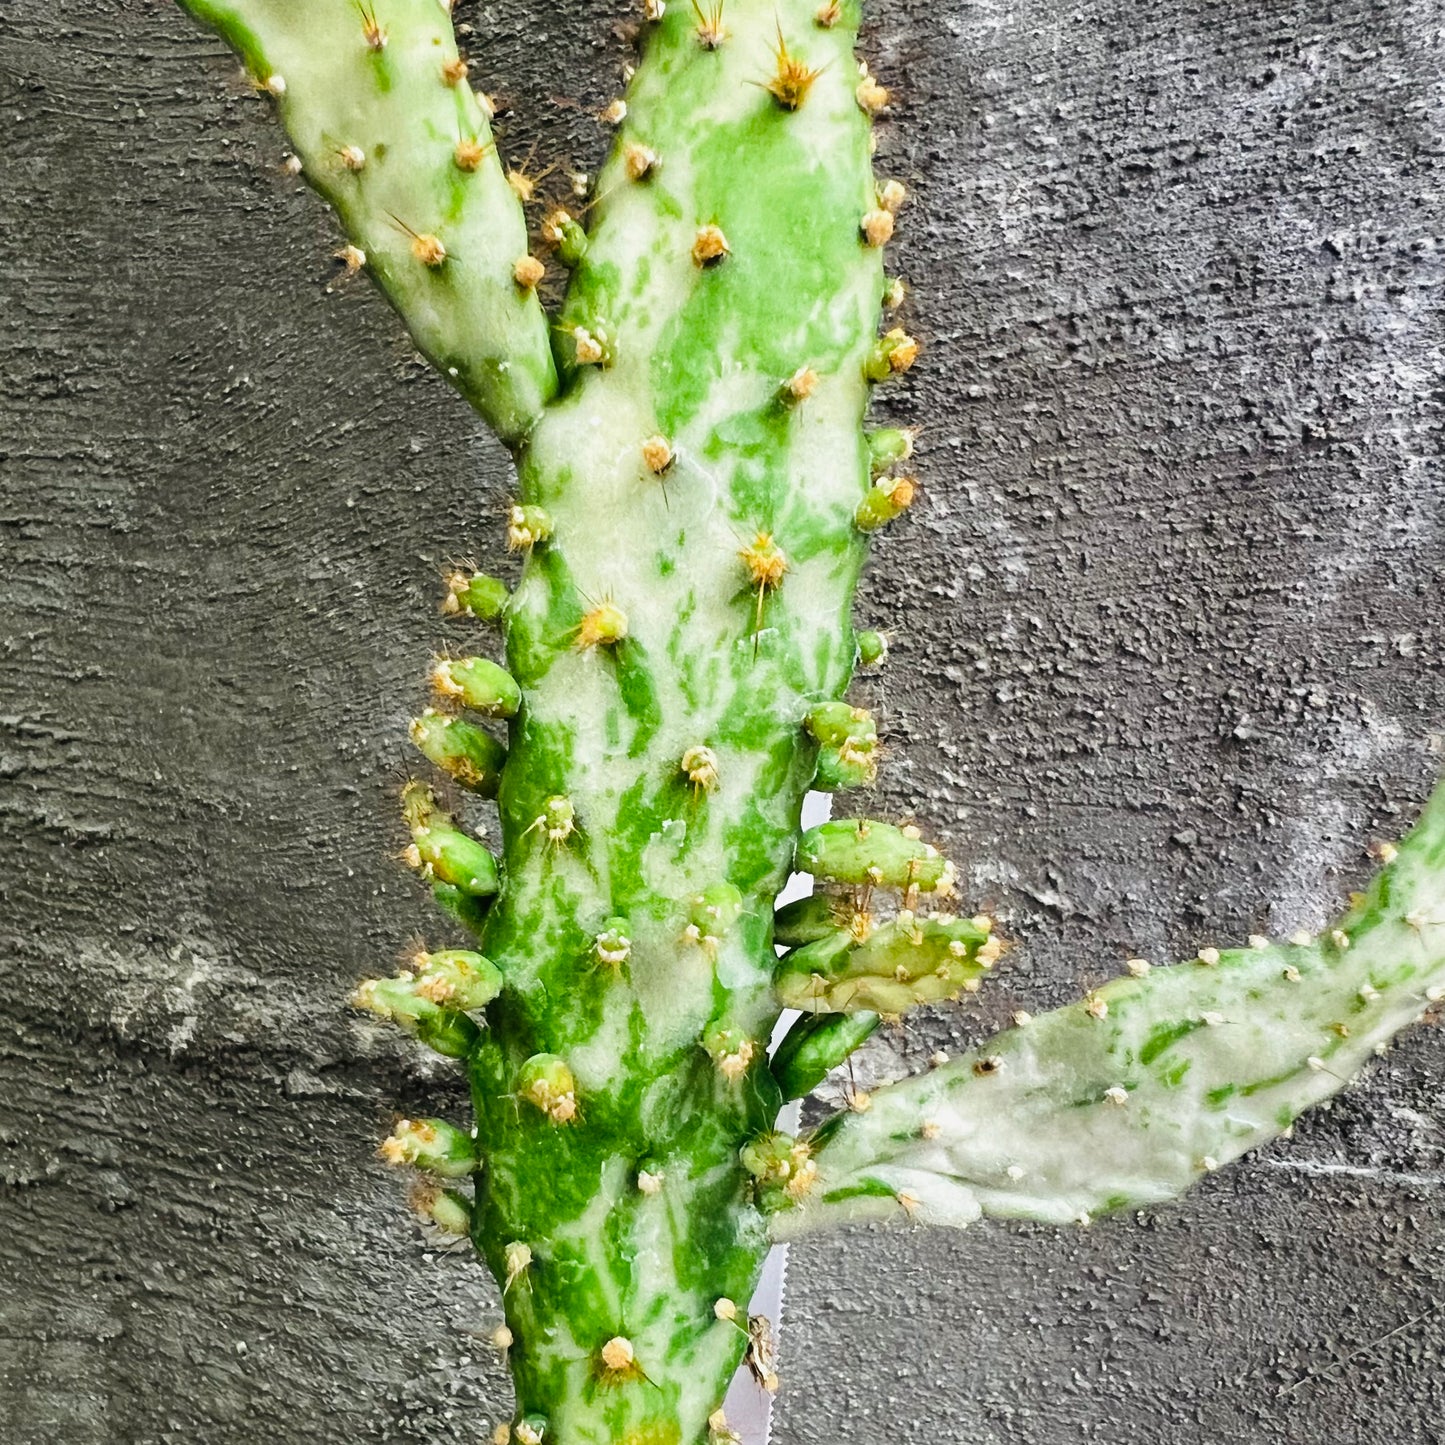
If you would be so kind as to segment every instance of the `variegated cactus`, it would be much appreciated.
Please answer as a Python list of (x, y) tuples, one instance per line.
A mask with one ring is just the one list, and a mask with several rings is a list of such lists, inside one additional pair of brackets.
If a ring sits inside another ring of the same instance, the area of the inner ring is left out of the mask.
[[(468, 1070), (476, 1125), (406, 1120), (383, 1144), (384, 1157), (434, 1180), (415, 1199), (436, 1225), (469, 1235), (501, 1286), (517, 1405), (508, 1436), (524, 1445), (691, 1445), (735, 1439), (718, 1406), (748, 1343), (745, 1309), (770, 1243), (831, 1221), (892, 1214), (961, 1225), (984, 1213), (1065, 1221), (1166, 1198), (1273, 1134), (1338, 1086), (1445, 986), (1445, 801), (1438, 801), (1337, 928), (1321, 938), (1251, 945), (1118, 980), (1074, 1007), (1018, 1025), (967, 1058), (876, 1092), (870, 1106), (795, 1138), (775, 1130), (781, 1104), (810, 1091), (886, 1018), (978, 988), (1002, 950), (990, 918), (949, 914), (953, 870), (913, 829), (849, 819), (798, 834), (804, 792), (872, 783), (879, 763), (873, 718), (842, 700), (855, 665), (882, 659), (878, 633), (854, 634), (849, 613), (867, 536), (909, 507), (908, 434), (863, 429), (870, 387), (913, 364), (916, 343), (879, 316), (902, 292), (882, 269), (904, 188), (873, 177), (870, 129), (889, 97), (854, 56), (859, 0), (647, 0), (641, 64), (610, 116), (619, 133), (583, 225), (557, 210), (528, 237), (529, 180), (505, 167), (445, 4), (423, 0), (183, 0), (234, 46), (290, 132), (295, 168), (331, 203), (346, 230), (345, 264), (371, 272), (427, 355), (513, 449), (519, 480), (507, 541), (524, 555), (518, 586), (460, 572), (449, 581), (444, 611), (502, 626), (507, 666), (472, 655), (439, 658), (412, 738), (455, 799), (496, 798), (502, 849), (495, 857), (423, 781), (403, 790), (408, 858), (473, 945), (422, 953), (397, 977), (364, 982), (354, 1000)], [(774, 899), (795, 861), (823, 890), (774, 914)], [(550, 266), (571, 272), (555, 315), (538, 298)], [(768, 1043), (784, 1007), (802, 1014), (770, 1060)]]

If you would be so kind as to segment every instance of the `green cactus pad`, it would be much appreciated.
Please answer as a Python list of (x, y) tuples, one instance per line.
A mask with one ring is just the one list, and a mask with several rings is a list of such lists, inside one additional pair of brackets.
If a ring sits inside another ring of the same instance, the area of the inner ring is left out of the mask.
[(422, 753), (463, 787), (486, 797), (495, 797), (506, 756), (506, 747), (481, 728), (467, 721), (429, 709), (410, 724), (410, 735), (413, 742)]
[(1065, 1223), (1172, 1199), (1202, 1176), (1286, 1130), (1303, 1111), (1342, 1089), (1392, 1037), (1445, 995), (1445, 793), (1442, 787), (1387, 867), (1337, 925), (1312, 942), (1205, 951), (1197, 961), (1117, 979), (1078, 1004), (1029, 1020), (946, 1066), (876, 1091), (867, 1115), (840, 1116), (820, 1126), (814, 1152), (820, 1180), (809, 1201), (774, 1226), (781, 1237), (842, 1220), (906, 1215), (941, 1224), (965, 1225), (983, 1214)]
[(951, 886), (953, 873), (946, 859), (934, 848), (903, 829), (888, 824), (862, 820), (833, 820), (803, 834), (796, 848), (796, 867), (828, 882), (902, 889), (913, 888), (928, 892)]
[(441, 1119), (403, 1120), (398, 1122), (382, 1144), (380, 1154), (389, 1163), (411, 1166), (445, 1178), (462, 1178), (474, 1172), (478, 1163), (474, 1143), (470, 1135)]
[(998, 947), (989, 931), (973, 920), (937, 917), (919, 918), (907, 913), (873, 931), (861, 943), (848, 931), (810, 943), (788, 953), (780, 963), (775, 981), (779, 996), (787, 1006), (808, 1012), (827, 1013), (867, 1011), (896, 1016), (917, 1005), (954, 998), (990, 969)]
[(364, 6), (345, 0), (181, 0), (187, 9), (237, 48), (261, 90), (273, 97), (305, 178), (334, 208), (372, 276), (401, 315), (418, 346), (506, 440), (518, 440), (531, 428), (556, 386), (546, 322), (534, 293), (516, 282), (515, 264), (529, 252), (525, 220), (497, 156), (486, 107), (471, 87), (446, 8), (430, 0)]
[(487, 659), (475, 657), (437, 659), (432, 672), (433, 686), (440, 695), (483, 715), (502, 718), (513, 717), (521, 705), (521, 693), (517, 683), (505, 669)]
[(784, 1098), (790, 1100), (806, 1096), (824, 1080), (830, 1071), (840, 1065), (875, 1032), (881, 1021), (878, 1014), (864, 1011), (848, 1014), (810, 1014), (796, 1020), (776, 1050), (770, 1062), (770, 1068)]

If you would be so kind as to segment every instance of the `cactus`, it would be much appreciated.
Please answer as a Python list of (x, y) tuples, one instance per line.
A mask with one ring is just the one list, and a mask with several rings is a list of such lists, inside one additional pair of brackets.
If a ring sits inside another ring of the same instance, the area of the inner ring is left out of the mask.
[[(523, 556), (517, 587), (460, 569), (447, 578), (444, 613), (503, 627), (507, 666), (471, 654), (433, 662), (434, 701), (411, 728), (441, 787), (497, 801), (501, 850), (496, 856), (420, 781), (402, 792), (407, 860), (474, 946), (422, 953), (397, 977), (364, 982), (354, 1001), (467, 1070), (476, 1126), (402, 1120), (382, 1147), (383, 1158), (427, 1176), (412, 1205), (438, 1229), (467, 1234), (501, 1286), (517, 1411), (499, 1438), (558, 1445), (735, 1440), (718, 1404), (750, 1341), (739, 1319), (772, 1242), (838, 1220), (899, 1214), (958, 1225), (985, 1213), (1062, 1221), (1165, 1198), (1274, 1133), (1335, 1088), (1445, 985), (1445, 802), (1436, 801), (1360, 903), (1323, 939), (1227, 951), (1108, 985), (1077, 1006), (1025, 1023), (958, 1062), (876, 1092), (869, 1107), (792, 1138), (775, 1127), (782, 1101), (806, 1094), (890, 1017), (980, 988), (1003, 948), (990, 918), (948, 915), (954, 869), (914, 828), (852, 818), (798, 834), (804, 792), (871, 784), (879, 763), (877, 723), (843, 700), (855, 665), (882, 662), (887, 642), (849, 621), (866, 539), (913, 502), (910, 432), (863, 429), (870, 389), (913, 365), (918, 343), (879, 317), (902, 294), (881, 263), (905, 193), (873, 176), (869, 133), (889, 96), (855, 59), (859, 0), (646, 4), (642, 62), (610, 116), (619, 133), (583, 225), (553, 210), (528, 242), (529, 177), (505, 168), (448, 13), (436, 0), (182, 0), (236, 49), (290, 134), (297, 169), (334, 208), (348, 235), (343, 259), (372, 273), (424, 352), (514, 450), (520, 487), (506, 542)], [(773, 915), (773, 902), (794, 861), (824, 890)], [(549, 316), (538, 297), (550, 261), (568, 272), (564, 298)], [(767, 1045), (784, 1005), (803, 1012), (770, 1061)]]

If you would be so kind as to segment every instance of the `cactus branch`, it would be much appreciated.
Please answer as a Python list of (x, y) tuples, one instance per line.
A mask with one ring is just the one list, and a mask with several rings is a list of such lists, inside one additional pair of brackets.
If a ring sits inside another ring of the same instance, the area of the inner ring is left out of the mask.
[(349, 237), (348, 265), (367, 268), (406, 324), (419, 348), (507, 441), (517, 442), (529, 431), (556, 387), (546, 319), (532, 287), (518, 283), (517, 262), (528, 255), (527, 230), (520, 203), (507, 183), (490, 129), (488, 104), (472, 89), (447, 10), (435, 0), (377, 0), (374, 6), (334, 0), (181, 0), (185, 8), (237, 49), (259, 89), (272, 98), (290, 137), (302, 176), (333, 206)]
[(773, 1217), (774, 1235), (785, 1238), (832, 1223), (905, 1214), (932, 1223), (963, 1226), (983, 1215), (1065, 1223), (1170, 1200), (1209, 1172), (1287, 1130), (1299, 1114), (1343, 1088), (1388, 1041), (1445, 996), (1445, 789), (1442, 785), (1410, 834), (1346, 915), (1319, 937), (1278, 945), (1259, 938), (1243, 949), (1204, 950), (1193, 962), (1146, 971), (1141, 965), (1075, 1005), (1029, 1020), (944, 1067), (875, 1091), (867, 1114), (839, 1115), (821, 1125), (810, 1142), (819, 1182), (806, 1202)]

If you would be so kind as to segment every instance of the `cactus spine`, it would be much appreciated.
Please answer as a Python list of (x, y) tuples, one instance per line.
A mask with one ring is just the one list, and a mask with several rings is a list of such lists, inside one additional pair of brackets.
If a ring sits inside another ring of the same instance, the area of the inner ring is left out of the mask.
[[(911, 434), (862, 429), (870, 385), (911, 367), (919, 348), (901, 327), (878, 336), (881, 305), (899, 294), (881, 267), (904, 191), (873, 179), (869, 128), (888, 95), (854, 60), (858, 1), (648, 5), (643, 49), (586, 229), (555, 211), (530, 247), (522, 207), (532, 183), (504, 167), (444, 5), (434, 0), (182, 0), (233, 45), (280, 111), (302, 172), (347, 227), (346, 264), (371, 271), (425, 352), (514, 449), (520, 489), (506, 538), (524, 557), (518, 588), (461, 572), (449, 579), (444, 611), (504, 625), (507, 667), (473, 655), (436, 661), (435, 702), (412, 726), (417, 748), (461, 792), (497, 798), (499, 859), (419, 781), (403, 792), (408, 858), (476, 947), (423, 954), (400, 977), (364, 983), (355, 1001), (464, 1064), (472, 1084), (476, 1136), (442, 1120), (402, 1121), (383, 1155), (449, 1181), (418, 1195), (417, 1208), (441, 1227), (468, 1233), (501, 1285), (517, 1404), (511, 1438), (550, 1445), (691, 1445), (734, 1438), (717, 1405), (749, 1342), (737, 1319), (772, 1240), (829, 1219), (903, 1211), (958, 1224), (986, 1209), (1056, 1219), (1168, 1194), (1276, 1129), (1354, 1070), (1362, 1048), (1412, 1018), (1443, 972), (1434, 923), (1402, 933), (1399, 898), (1429, 900), (1440, 872), (1440, 806), (1343, 927), (1355, 944), (1260, 950), (1110, 988), (946, 1070), (878, 1092), (873, 1108), (795, 1140), (773, 1130), (782, 1099), (806, 1093), (890, 1016), (976, 988), (1001, 951), (990, 920), (931, 912), (953, 889), (952, 868), (911, 829), (852, 819), (796, 835), (805, 789), (871, 783), (878, 767), (874, 720), (841, 700), (856, 662), (882, 660), (884, 638), (851, 631), (850, 607), (866, 537), (911, 504)], [(828, 892), (772, 919), (794, 852)], [(537, 299), (541, 251), (571, 272), (563, 303), (549, 318)], [(770, 1066), (766, 1044), (784, 1004), (807, 1011)], [(1017, 1111), (985, 1148), (973, 1120)], [(1110, 1149), (1116, 1174), (1092, 1171)]]

